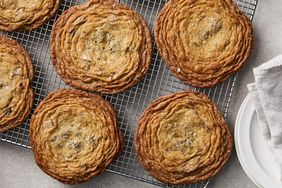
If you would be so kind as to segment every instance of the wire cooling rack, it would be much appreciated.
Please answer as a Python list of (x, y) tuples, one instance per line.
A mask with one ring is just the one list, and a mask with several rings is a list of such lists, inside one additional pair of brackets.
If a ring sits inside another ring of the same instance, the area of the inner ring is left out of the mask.
[[(229, 80), (210, 89), (197, 89), (185, 84), (172, 75), (158, 53), (155, 42), (153, 40), (153, 51), (152, 62), (149, 71), (140, 83), (131, 89), (119, 94), (111, 95), (103, 95), (105, 99), (111, 102), (114, 106), (118, 115), (118, 124), (125, 136), (125, 146), (122, 153), (118, 159), (114, 161), (108, 169), (108, 171), (112, 172), (145, 182), (164, 187), (170, 187), (169, 185), (163, 184), (153, 178), (139, 165), (134, 148), (134, 134), (137, 121), (141, 113), (150, 102), (161, 96), (180, 91), (187, 90), (200, 91), (208, 95), (218, 106), (225, 117), (229, 107), (234, 85), (236, 80), (236, 75), (231, 77)], [(57, 14), (45, 24), (38, 29), (30, 32), (25, 31), (8, 33), (6, 32), (0, 32), (0, 34), (9, 36), (15, 39), (25, 47), (30, 54), (32, 58), (35, 70), (35, 77), (32, 85), (35, 93), (35, 99), (33, 109), (34, 111), (41, 100), (43, 100), (48, 93), (54, 90), (67, 87), (57, 74), (50, 62), (49, 41), (51, 29), (54, 22), (63, 11), (74, 5), (82, 3), (84, 0), (63, 0)], [(153, 27), (159, 12), (166, 2), (166, 0), (120, 0), (120, 3), (126, 4), (137, 11), (144, 16), (152, 32)], [(23, 125), (5, 133), (0, 134), (0, 140), (25, 147), (30, 148), (29, 137), (29, 124), (30, 118)], [(256, 8), (257, 0), (235, 0), (238, 6), (252, 21)], [(207, 187), (209, 180), (194, 184), (178, 186), (179, 187), (200, 188)]]

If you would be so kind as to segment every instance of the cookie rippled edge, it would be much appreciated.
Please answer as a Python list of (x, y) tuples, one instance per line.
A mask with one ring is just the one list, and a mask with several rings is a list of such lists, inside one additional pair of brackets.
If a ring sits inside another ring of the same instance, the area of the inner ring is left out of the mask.
[(66, 89), (51, 92), (39, 105), (32, 116), (30, 127), (30, 140), (35, 160), (39, 167), (48, 175), (64, 183), (71, 184), (75, 184), (86, 181), (104, 171), (119, 154), (122, 148), (124, 140), (121, 132), (116, 125), (116, 114), (111, 104), (98, 95), (92, 94), (78, 90)]
[(10, 0), (6, 1), (4, 0), (0, 0), (0, 30), (7, 31), (25, 30), (30, 31), (38, 28), (46, 22), (53, 16), (54, 16), (59, 7), (61, 0), (33, 0), (25, 1), (26, 4), (23, 5), (24, 1), (20, 1)]
[(88, 91), (94, 91), (108, 94), (112, 94), (124, 91), (139, 83), (148, 70), (151, 62), (152, 48), (152, 44), (150, 32), (147, 24), (140, 14), (126, 6), (120, 4), (113, 0), (93, 0), (86, 3), (72, 7), (61, 15), (54, 25), (52, 30), (50, 46), (51, 50), (51, 60), (57, 71), (64, 81), (66, 83), (76, 88)]
[(18, 42), (13, 39), (4, 36), (0, 36), (0, 89), (0, 132), (6, 131), (21, 125), (31, 112), (33, 103), (34, 97), (33, 91), (31, 87), (34, 75), (34, 71), (31, 59), (27, 51)]
[(162, 182), (170, 184), (178, 184), (195, 183), (209, 178), (215, 175), (227, 161), (231, 153), (233, 144), (232, 138), (227, 125), (214, 103), (209, 100), (208, 97), (201, 93), (189, 92), (178, 93), (161, 97), (148, 106), (139, 119), (135, 137), (135, 147), (137, 154), (139, 160), (145, 169), (154, 177)]
[(215, 0), (207, 1), (201, 0), (197, 1), (191, 0), (170, 0), (162, 9), (158, 17), (154, 30), (154, 34), (158, 49), (161, 55), (174, 75), (186, 83), (196, 87), (212, 87), (226, 80), (234, 73), (240, 70), (252, 51), (253, 43), (253, 31), (251, 23), (247, 17), (241, 12), (232, 0)]

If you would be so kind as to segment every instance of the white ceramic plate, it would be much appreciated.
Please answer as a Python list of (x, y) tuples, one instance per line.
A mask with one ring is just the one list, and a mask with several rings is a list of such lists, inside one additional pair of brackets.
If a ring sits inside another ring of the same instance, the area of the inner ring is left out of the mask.
[(282, 182), (279, 181), (279, 170), (274, 158), (268, 147), (266, 143), (263, 139), (261, 130), (259, 126), (254, 106), (250, 100), (250, 96), (248, 95), (242, 104), (238, 113), (235, 125), (235, 132), (234, 130), (235, 138), (235, 144), (238, 157), (241, 164), (243, 168), (248, 176), (257, 186), (265, 188), (282, 188)]

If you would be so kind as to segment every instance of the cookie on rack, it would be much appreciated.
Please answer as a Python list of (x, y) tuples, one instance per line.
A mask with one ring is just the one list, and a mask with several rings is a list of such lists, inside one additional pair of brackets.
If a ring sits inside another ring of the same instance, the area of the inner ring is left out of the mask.
[(135, 142), (135, 146), (139, 160), (144, 167), (152, 176), (161, 181), (170, 184), (176, 184), (195, 183), (209, 178), (215, 175), (225, 163), (229, 157), (231, 153), (233, 143), (232, 138), (227, 125), (214, 103), (208, 99), (206, 95), (200, 93), (190, 92), (182, 92), (162, 97), (154, 102), (144, 111), (139, 120), (138, 127), (136, 131)]
[(168, 66), (175, 76), (187, 83), (197, 87), (211, 87), (229, 78), (234, 73), (240, 69), (250, 54), (253, 46), (253, 31), (252, 26), (249, 20), (237, 7), (232, 0), (196, 0), (170, 0), (164, 7), (159, 15), (154, 29), (154, 33), (158, 49)]
[(60, 4), (61, 0), (0, 0), (0, 30), (6, 31), (25, 30), (32, 30), (37, 28), (50, 19), (54, 15), (58, 8)]
[(77, 90), (59, 90), (49, 94), (39, 105), (32, 117), (30, 125), (30, 141), (36, 162), (43, 171), (52, 177), (64, 183), (70, 184), (74, 184), (85, 181), (105, 170), (121, 151), (123, 143), (123, 137), (121, 132), (116, 125), (116, 115), (113, 108), (110, 103), (106, 101), (100, 96)]
[(0, 36), (0, 132), (6, 131), (22, 124), (27, 116), (29, 115), (32, 109), (33, 102), (34, 96), (33, 91), (31, 85), (33, 79), (34, 73), (32, 62), (30, 57), (26, 50), (19, 44), (14, 40), (8, 37)]
[(71, 8), (62, 14), (53, 27), (51, 35), (51, 60), (59, 74), (66, 83), (77, 88), (89, 91), (93, 91), (111, 94), (123, 91), (137, 84), (146, 73), (148, 71), (151, 60), (152, 46), (151, 38), (149, 28), (141, 15), (126, 6), (120, 4), (113, 0), (93, 0), (84, 4), (77, 6)]

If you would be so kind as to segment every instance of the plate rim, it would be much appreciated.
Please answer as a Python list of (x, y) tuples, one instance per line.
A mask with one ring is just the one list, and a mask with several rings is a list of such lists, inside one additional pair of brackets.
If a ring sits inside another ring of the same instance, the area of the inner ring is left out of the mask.
[[(272, 188), (277, 187), (281, 187), (282, 185), (275, 181), (273, 181), (273, 177), (269, 176), (262, 168), (257, 161), (257, 160), (252, 150), (251, 143), (244, 143), (244, 148), (248, 147), (249, 151), (248, 152), (248, 158), (250, 159), (247, 164), (246, 159), (246, 157), (244, 157), (242, 150), (244, 150), (241, 144), (240, 143), (241, 138), (239, 138), (245, 136), (243, 137), (250, 139), (250, 129), (251, 121), (252, 117), (255, 112), (255, 109), (253, 105), (250, 100), (250, 94), (248, 94), (245, 98), (240, 107), (236, 118), (234, 132), (235, 146), (237, 154), (237, 156), (242, 167), (245, 172), (250, 179), (259, 187), (267, 187)], [(242, 121), (246, 122), (248, 120), (247, 127), (245, 122), (244, 126), (244, 130), (249, 130), (243, 134), (244, 135), (240, 134), (240, 130), (242, 129)], [(252, 111), (252, 113), (243, 113), (247, 111)], [(255, 169), (254, 167), (256, 167), (256, 171), (252, 170)], [(247, 117), (247, 120), (243, 120), (244, 118), (246, 119)], [(260, 176), (259, 178), (256, 176)]]

